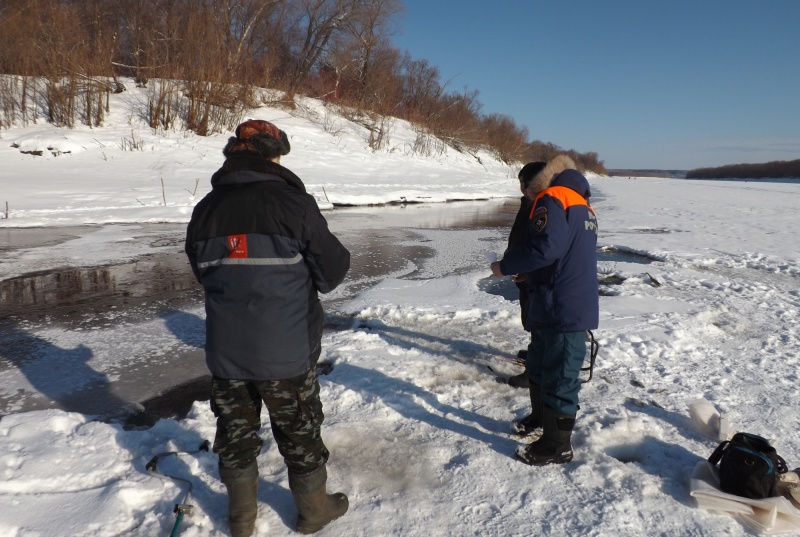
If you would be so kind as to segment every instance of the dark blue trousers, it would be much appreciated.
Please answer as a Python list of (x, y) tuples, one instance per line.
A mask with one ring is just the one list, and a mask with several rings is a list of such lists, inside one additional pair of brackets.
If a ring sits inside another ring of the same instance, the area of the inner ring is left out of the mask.
[(526, 364), (526, 371), (531, 382), (541, 387), (542, 402), (560, 414), (571, 415), (577, 414), (579, 400), (578, 395), (581, 385), (579, 377), (586, 352), (586, 332), (559, 332), (534, 328), (528, 350)]

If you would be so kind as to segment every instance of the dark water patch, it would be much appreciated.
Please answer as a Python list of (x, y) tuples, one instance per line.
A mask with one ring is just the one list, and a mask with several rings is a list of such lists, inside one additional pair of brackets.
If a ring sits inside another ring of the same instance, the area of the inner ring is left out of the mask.
[(501, 199), (482, 202), (459, 202), (395, 205), (341, 208), (325, 215), (334, 234), (356, 227), (363, 231), (386, 230), (394, 228), (451, 229), (475, 229), (491, 227), (500, 227), (510, 229), (520, 205), (519, 199)]
[(642, 254), (626, 250), (616, 247), (602, 247), (597, 250), (597, 261), (616, 262), (625, 262), (643, 264), (649, 264), (657, 260), (644, 254)]
[[(519, 290), (514, 282), (509, 278), (498, 278), (490, 276), (479, 280), (478, 287), (483, 292), (502, 297), (507, 300), (512, 301), (519, 300)], [(651, 264), (654, 260), (645, 255), (613, 248), (606, 247), (597, 250), (598, 261), (626, 262), (644, 264)], [(627, 278), (618, 273), (608, 273), (604, 274), (598, 274), (599, 296), (614, 296), (619, 294), (608, 287), (623, 285)]]
[(146, 255), (132, 262), (106, 266), (79, 268), (66, 268), (32, 273), (0, 281), (0, 299), (3, 314), (29, 316), (45, 311), (49, 314), (57, 314), (59, 309), (71, 309), (77, 307), (103, 308), (112, 305), (126, 305), (154, 297), (163, 298), (197, 288), (197, 284), (189, 266), (185, 254), (180, 253)]
[(0, 252), (22, 248), (42, 247), (59, 244), (69, 240), (75, 239), (88, 233), (100, 229), (100, 226), (73, 226), (75, 227), (53, 228), (0, 228)]
[[(509, 278), (498, 278), (491, 276), (478, 280), (478, 288), (485, 293), (497, 296), (500, 296), (509, 301), (515, 301), (519, 300), (519, 290), (515, 283)], [(620, 285), (626, 281), (625, 277), (618, 274), (598, 274), (599, 296), (615, 296), (619, 293), (609, 287)]]
[(184, 419), (193, 405), (195, 401), (208, 401), (210, 397), (211, 375), (205, 375), (173, 387), (166, 391), (141, 403), (142, 410), (124, 420), (123, 427), (127, 430), (152, 427), (159, 419)]
[(640, 228), (632, 230), (637, 233), (648, 234), (668, 234), (672, 232), (671, 230), (662, 228)]
[(656, 235), (663, 234), (678, 233), (682, 233), (683, 231), (676, 230), (672, 230), (667, 228), (631, 228), (633, 229), (615, 230), (610, 230), (609, 233), (620, 234), (651, 234)]
[(620, 285), (625, 282), (627, 278), (619, 274), (613, 273), (615, 274), (602, 274), (598, 276), (598, 283), (601, 285)]
[(519, 300), (519, 290), (515, 283), (509, 278), (497, 278), (493, 276), (489, 276), (478, 281), (478, 288), (485, 293), (497, 296), (500, 296), (509, 301), (515, 301)]

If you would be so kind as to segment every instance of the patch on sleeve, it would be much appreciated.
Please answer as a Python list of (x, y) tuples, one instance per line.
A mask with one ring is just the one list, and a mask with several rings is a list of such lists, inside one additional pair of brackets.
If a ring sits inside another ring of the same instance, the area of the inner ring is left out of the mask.
[(532, 225), (533, 229), (537, 232), (541, 232), (545, 227), (547, 223), (547, 207), (537, 207), (533, 213), (532, 218)]

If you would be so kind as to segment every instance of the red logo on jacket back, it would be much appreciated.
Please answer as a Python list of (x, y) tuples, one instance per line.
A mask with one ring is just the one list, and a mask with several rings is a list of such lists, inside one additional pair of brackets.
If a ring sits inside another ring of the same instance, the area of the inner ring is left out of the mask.
[(247, 241), (246, 234), (238, 234), (236, 235), (231, 235), (227, 236), (229, 252), (228, 258), (248, 258)]

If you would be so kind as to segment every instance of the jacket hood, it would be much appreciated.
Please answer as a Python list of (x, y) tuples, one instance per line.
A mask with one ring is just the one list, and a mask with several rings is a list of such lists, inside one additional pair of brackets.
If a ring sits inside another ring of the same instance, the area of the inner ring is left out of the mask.
[(591, 195), (589, 183), (585, 176), (576, 170), (572, 169), (567, 169), (553, 178), (551, 186), (562, 186), (567, 187), (575, 191), (586, 199), (589, 199)]
[(588, 182), (582, 174), (576, 170), (576, 166), (573, 160), (567, 155), (561, 154), (550, 160), (547, 164), (531, 181), (529, 188), (534, 189), (534, 196), (551, 186), (565, 186), (574, 190), (580, 194), (585, 198), (589, 198), (591, 194)]
[[(279, 177), (287, 183), (303, 192), (307, 192), (301, 179), (288, 169), (270, 160), (247, 155), (235, 155), (227, 158), (220, 169), (213, 174), (211, 180), (212, 187), (245, 182), (252, 182), (260, 180), (259, 174), (267, 174)], [(247, 174), (242, 181), (242, 174), (230, 175), (234, 172), (240, 171), (258, 172), (254, 174)]]

